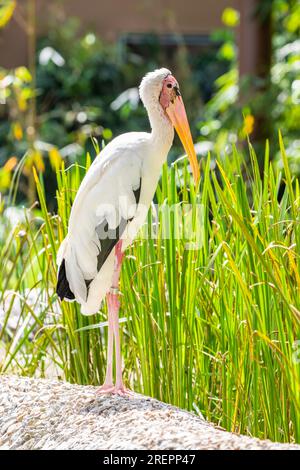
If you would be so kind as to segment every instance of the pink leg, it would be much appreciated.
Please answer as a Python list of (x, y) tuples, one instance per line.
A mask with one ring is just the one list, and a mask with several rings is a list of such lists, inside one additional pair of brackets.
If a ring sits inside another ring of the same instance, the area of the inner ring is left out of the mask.
[(122, 376), (122, 363), (120, 343), (119, 326), (119, 310), (120, 304), (118, 292), (119, 284), (120, 273), (123, 259), (122, 246), (122, 241), (120, 240), (117, 244), (115, 250), (115, 268), (112, 283), (111, 293), (108, 295), (111, 295), (114, 306), (113, 311), (113, 327), (115, 343), (116, 365), (116, 383), (114, 392), (122, 395), (126, 395), (126, 390), (123, 383)]
[[(108, 312), (108, 321), (109, 325), (108, 340), (108, 359), (105, 383), (100, 389), (100, 393), (108, 393), (110, 392), (122, 395), (127, 395), (129, 393), (124, 386), (122, 379), (122, 365), (119, 330), (119, 312), (120, 304), (118, 292), (121, 267), (123, 258), (122, 247), (122, 241), (120, 240), (117, 244), (115, 250), (115, 267), (112, 282), (111, 291), (107, 294)], [(112, 367), (113, 345), (113, 338), (115, 341), (116, 367), (116, 383), (115, 388), (112, 384)]]
[(114, 388), (112, 373), (113, 359), (113, 343), (114, 335), (113, 324), (112, 309), (113, 307), (110, 301), (109, 293), (107, 296), (108, 310), (108, 339), (107, 360), (106, 375), (104, 384), (98, 388), (97, 392), (101, 394), (112, 392)]
[(113, 392), (122, 395), (126, 395), (126, 390), (123, 383), (122, 378), (122, 363), (120, 343), (119, 326), (119, 311), (120, 303), (118, 298), (118, 294), (110, 293), (112, 305), (113, 305), (112, 309), (113, 327), (114, 336), (115, 344), (116, 366), (116, 384), (114, 388)]

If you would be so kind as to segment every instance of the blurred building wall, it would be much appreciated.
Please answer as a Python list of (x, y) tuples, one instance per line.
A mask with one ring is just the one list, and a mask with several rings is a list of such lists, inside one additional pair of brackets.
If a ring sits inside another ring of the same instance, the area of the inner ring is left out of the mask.
[[(37, 35), (46, 34), (52, 18), (56, 18), (62, 28), (65, 18), (74, 16), (80, 18), (82, 23), (82, 29), (94, 29), (104, 40), (115, 41), (124, 33), (146, 33), (153, 32), (160, 33), (207, 34), (222, 25), (221, 20), (222, 11), (229, 5), (238, 9), (242, 0), (36, 0), (37, 10)], [(0, 65), (9, 68), (28, 63), (27, 57), (28, 53), (27, 35), (25, 31), (28, 5), (28, 0), (18, 0), (18, 6), (12, 21), (5, 29), (0, 31)]]

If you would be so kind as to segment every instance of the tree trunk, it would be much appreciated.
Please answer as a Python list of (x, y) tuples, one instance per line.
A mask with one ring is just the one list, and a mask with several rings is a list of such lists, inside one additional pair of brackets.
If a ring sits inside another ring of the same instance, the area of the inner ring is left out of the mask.
[[(268, 0), (241, 0), (240, 7), (241, 19), (239, 37), (239, 70), (241, 86), (241, 90), (240, 99), (241, 103), (251, 103), (251, 97), (255, 98), (259, 94), (263, 95), (270, 86), (270, 72), (272, 53), (272, 1)], [(264, 143), (266, 138), (270, 138), (270, 109), (263, 105), (264, 99), (261, 100), (262, 105), (258, 107), (255, 113), (255, 122), (253, 134), (251, 136), (252, 141), (258, 143)], [(247, 80), (247, 86), (242, 85)]]

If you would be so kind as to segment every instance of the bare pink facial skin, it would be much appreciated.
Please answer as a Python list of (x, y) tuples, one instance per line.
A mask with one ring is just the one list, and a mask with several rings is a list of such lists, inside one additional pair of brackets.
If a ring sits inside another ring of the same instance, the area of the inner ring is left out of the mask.
[(170, 75), (169, 75), (164, 79), (162, 89), (160, 96), (159, 101), (165, 112), (168, 107), (169, 107), (170, 103), (173, 103), (176, 97), (176, 96), (180, 96), (179, 87), (178, 83), (174, 76)]
[(200, 173), (199, 168), (189, 125), (184, 105), (177, 80), (171, 75), (169, 75), (164, 79), (161, 93), (159, 99), (160, 104), (178, 134), (190, 161), (195, 183), (198, 184)]

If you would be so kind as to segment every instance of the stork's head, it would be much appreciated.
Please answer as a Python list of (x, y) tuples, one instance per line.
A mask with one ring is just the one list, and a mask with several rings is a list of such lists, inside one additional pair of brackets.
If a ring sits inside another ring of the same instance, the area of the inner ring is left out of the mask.
[(159, 108), (168, 121), (173, 125), (177, 132), (190, 161), (195, 182), (199, 180), (199, 168), (187, 117), (178, 82), (168, 69), (162, 68), (147, 74), (142, 80), (140, 87), (140, 95), (141, 99), (148, 111), (152, 108)]

